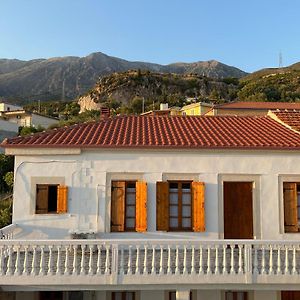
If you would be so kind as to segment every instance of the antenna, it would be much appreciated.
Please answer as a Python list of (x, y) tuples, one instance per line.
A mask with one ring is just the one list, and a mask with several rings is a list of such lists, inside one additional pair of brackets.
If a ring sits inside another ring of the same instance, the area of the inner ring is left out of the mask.
[(283, 66), (283, 62), (282, 53), (280, 50), (279, 55), (279, 68), (280, 70)]

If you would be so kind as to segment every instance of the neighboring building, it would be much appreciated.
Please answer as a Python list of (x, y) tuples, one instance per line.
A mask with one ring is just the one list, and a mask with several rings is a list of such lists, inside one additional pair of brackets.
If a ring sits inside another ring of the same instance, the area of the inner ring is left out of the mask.
[(0, 116), (4, 119), (19, 126), (28, 127), (32, 126), (35, 127), (41, 126), (44, 128), (48, 128), (50, 125), (55, 124), (59, 121), (59, 119), (42, 115), (41, 115), (37, 113), (32, 113), (22, 109), (19, 110), (0, 112)]
[(208, 112), (207, 111), (207, 115), (216, 115), (214, 116), (221, 115), (251, 115), (262, 116), (267, 114), (269, 110), (292, 110), (297, 109), (295, 110), (300, 110), (300, 103), (282, 102), (229, 102), (231, 103), (226, 103), (214, 106), (213, 109)]
[(300, 110), (277, 110), (273, 111), (269, 111), (267, 115), (291, 129), (300, 132)]
[(16, 291), (5, 296), (24, 300), (28, 299), (85, 300), (98, 299), (121, 300), (236, 300), (282, 300), (299, 299), (300, 281), (300, 218), (298, 197), (300, 188), (300, 134), (269, 117), (205, 116), (126, 116), (106, 119), (98, 122), (80, 124), (23, 137), (6, 140), (2, 145), (8, 154), (15, 155), (15, 174), (13, 224), (1, 230), (4, 240), (0, 242), (0, 282), (2, 293)]
[(204, 102), (196, 102), (198, 103), (193, 103), (182, 107), (181, 112), (182, 115), (187, 115), (191, 116), (196, 115), (194, 116), (204, 115), (213, 108), (213, 104)]
[(6, 103), (2, 102), (1, 104), (0, 102), (0, 112), (3, 112), (10, 111), (23, 109), (22, 107)]
[(160, 105), (160, 109), (158, 110), (153, 110), (145, 112), (140, 115), (144, 116), (148, 116), (152, 115), (153, 116), (172, 116), (181, 115), (181, 109), (178, 107), (168, 107), (168, 103), (161, 103)]

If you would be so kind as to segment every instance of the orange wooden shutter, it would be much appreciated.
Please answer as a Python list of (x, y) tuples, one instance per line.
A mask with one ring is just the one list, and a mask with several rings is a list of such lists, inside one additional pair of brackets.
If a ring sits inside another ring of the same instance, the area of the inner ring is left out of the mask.
[(198, 232), (204, 232), (205, 230), (205, 184), (202, 182), (192, 182), (192, 217), (193, 231)]
[(297, 203), (297, 183), (286, 182), (284, 184), (283, 182), (283, 187), (284, 209), (284, 220), (285, 232), (298, 232), (298, 224)]
[(66, 213), (68, 208), (68, 187), (63, 185), (59, 185), (57, 188), (57, 213)]
[(41, 214), (48, 213), (48, 185), (42, 184), (38, 184), (36, 187), (36, 212), (37, 214)]
[(111, 203), (111, 231), (114, 232), (122, 232), (124, 231), (125, 223), (125, 182), (123, 181), (114, 181), (112, 182)]
[(143, 232), (147, 231), (147, 183), (145, 182), (138, 182), (140, 181), (136, 182), (136, 231), (139, 232)]
[(156, 214), (157, 230), (162, 231), (168, 231), (169, 229), (169, 183), (167, 182), (157, 182), (156, 185)]

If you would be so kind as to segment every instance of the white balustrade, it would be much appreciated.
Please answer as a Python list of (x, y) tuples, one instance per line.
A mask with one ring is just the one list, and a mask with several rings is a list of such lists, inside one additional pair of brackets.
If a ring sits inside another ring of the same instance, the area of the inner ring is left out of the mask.
[(172, 241), (164, 240), (54, 240), (6, 240), (0, 242), (0, 281), (12, 277), (16, 278), (33, 276), (37, 278), (52, 276), (75, 276), (95, 278), (103, 278), (114, 275), (119, 281), (129, 277), (142, 278), (147, 278), (148, 282), (152, 280), (150, 276), (159, 276), (165, 278), (181, 278), (186, 277), (200, 283), (207, 277), (206, 283), (217, 281), (226, 283), (239, 277), (240, 283), (259, 282), (259, 278), (264, 278), (264, 283), (269, 278), (276, 281), (285, 277), (300, 281), (300, 242), (290, 241), (261, 241), (241, 240), (237, 241), (221, 240), (210, 241), (198, 240), (189, 241), (183, 240)]

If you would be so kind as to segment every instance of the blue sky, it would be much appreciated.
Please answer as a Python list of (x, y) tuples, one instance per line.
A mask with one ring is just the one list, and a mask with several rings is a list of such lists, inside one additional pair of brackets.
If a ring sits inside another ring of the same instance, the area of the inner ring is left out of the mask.
[(294, 0), (167, 0), (0, 0), (0, 58), (15, 58), (22, 59), (45, 58), (57, 56), (84, 56), (97, 51), (129, 60), (138, 60), (166, 64), (180, 61), (189, 62), (214, 59), (250, 72), (265, 67), (278, 67), (280, 51), (282, 54), (284, 66), (300, 61), (300, 1)]

